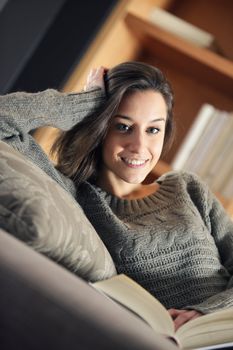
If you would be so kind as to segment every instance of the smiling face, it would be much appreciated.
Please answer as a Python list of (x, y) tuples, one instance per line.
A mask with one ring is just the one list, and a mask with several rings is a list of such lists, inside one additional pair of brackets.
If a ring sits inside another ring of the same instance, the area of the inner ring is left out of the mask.
[(146, 177), (156, 165), (160, 157), (163, 145), (165, 130), (167, 110), (166, 104), (162, 95), (152, 90), (136, 91), (124, 97), (121, 102), (116, 115), (112, 119), (109, 130), (103, 144), (102, 153), (103, 164), (97, 182), (101, 187), (109, 192), (120, 196), (125, 193), (129, 193), (135, 189)]

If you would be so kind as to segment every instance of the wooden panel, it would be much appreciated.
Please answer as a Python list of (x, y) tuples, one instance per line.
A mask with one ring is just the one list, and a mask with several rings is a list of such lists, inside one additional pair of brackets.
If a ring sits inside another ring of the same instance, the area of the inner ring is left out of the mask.
[(233, 1), (231, 0), (186, 0), (177, 0), (172, 3), (172, 6), (170, 6), (171, 12), (185, 20), (209, 32), (215, 36), (218, 44), (220, 48), (223, 53), (228, 59), (233, 60)]
[(228, 94), (232, 95), (233, 87), (233, 63), (208, 50), (193, 45), (165, 31), (146, 20), (132, 14), (128, 14), (125, 20), (130, 29), (133, 31), (143, 45), (157, 57), (170, 61), (172, 65), (176, 65), (177, 68), (182, 70), (195, 77), (198, 76), (199, 80), (204, 82), (207, 81), (212, 85)]
[(173, 6), (174, 0), (132, 0), (129, 2), (128, 11), (128, 12), (146, 19), (147, 18), (149, 17), (151, 10), (155, 8), (156, 6), (164, 9), (167, 10)]

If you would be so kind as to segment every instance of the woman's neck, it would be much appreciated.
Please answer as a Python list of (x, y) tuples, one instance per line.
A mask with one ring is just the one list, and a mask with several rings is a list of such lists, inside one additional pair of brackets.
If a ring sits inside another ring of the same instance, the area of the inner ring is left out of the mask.
[(135, 199), (144, 198), (157, 191), (159, 187), (159, 184), (155, 182), (150, 184), (135, 184), (121, 183), (121, 185), (117, 184), (119, 183), (110, 182), (105, 179), (101, 177), (101, 178), (97, 179), (96, 184), (106, 192), (107, 192), (117, 197), (125, 199), (130, 199), (128, 200)]
[(151, 183), (153, 184), (149, 184), (145, 185), (141, 184), (140, 185), (138, 188), (126, 195), (121, 197), (122, 198), (131, 200), (134, 199), (138, 199), (146, 197), (150, 195), (158, 190), (159, 186), (157, 183)]

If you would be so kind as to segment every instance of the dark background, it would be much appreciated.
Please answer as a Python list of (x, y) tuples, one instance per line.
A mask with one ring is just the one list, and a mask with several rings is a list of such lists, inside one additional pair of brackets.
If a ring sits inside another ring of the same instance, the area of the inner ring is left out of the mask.
[(70, 74), (72, 70), (79, 61), (118, 0), (0, 0), (0, 94), (20, 90), (35, 92), (49, 88), (55, 88), (60, 89)]

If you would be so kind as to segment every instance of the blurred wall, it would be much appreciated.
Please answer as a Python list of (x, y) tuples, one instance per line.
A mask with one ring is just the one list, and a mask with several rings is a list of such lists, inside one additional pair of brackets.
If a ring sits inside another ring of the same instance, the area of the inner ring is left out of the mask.
[(42, 0), (0, 0), (0, 93), (5, 93), (19, 90), (30, 91), (34, 92), (48, 88), (61, 88), (72, 70), (79, 61), (87, 49), (90, 43), (118, 0)]

